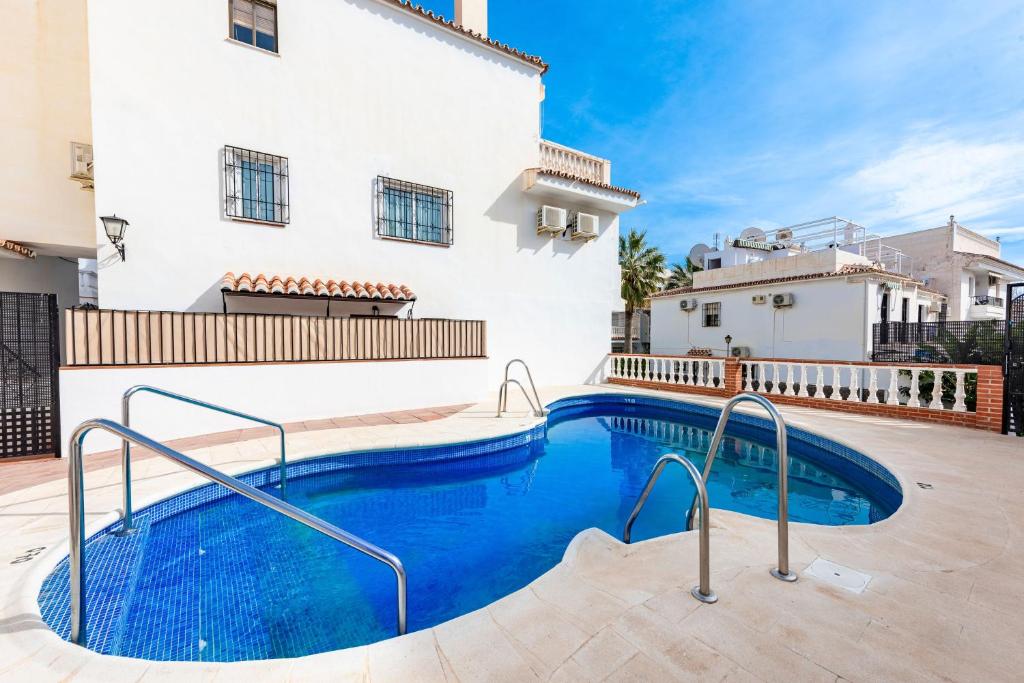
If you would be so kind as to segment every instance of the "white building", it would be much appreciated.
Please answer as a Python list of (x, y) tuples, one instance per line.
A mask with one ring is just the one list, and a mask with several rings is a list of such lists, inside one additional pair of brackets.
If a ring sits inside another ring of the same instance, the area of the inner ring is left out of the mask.
[[(454, 23), (398, 0), (197, 0), (170, 5), (133, 0), (17, 0), (3, 30), (20, 88), (30, 97), (0, 111), (0, 117), (19, 124), (19, 162), (6, 166), (12, 175), (0, 191), (19, 211), (8, 238), (56, 257), (96, 258), (99, 309), (205, 312), (248, 311), (324, 316), (330, 299), (330, 316), (383, 315), (486, 320), (488, 356), (435, 397), (437, 374), (381, 370), (374, 409), (436, 405), (438, 400), (474, 400), (496, 386), (507, 359), (524, 357), (541, 384), (581, 383), (595, 376), (607, 352), (608, 316), (619, 302), (617, 257), (618, 215), (638, 205), (638, 193), (611, 185), (611, 162), (541, 139), (544, 62), (487, 37), (486, 0), (462, 1)], [(321, 397), (317, 413), (337, 415), (365, 412), (367, 404), (342, 367), (331, 366), (292, 390)], [(61, 382), (65, 421), (77, 419), (85, 407), (104, 402), (130, 380), (182, 386), (187, 380), (164, 368), (158, 378), (121, 374), (100, 399), (85, 398), (94, 381)], [(204, 381), (188, 376), (191, 391), (230, 404), (262, 383), (259, 368), (247, 366), (245, 379)], [(69, 150), (74, 142), (89, 146), (88, 183), (69, 180)], [(129, 221), (118, 253), (98, 217), (115, 215)], [(72, 286), (78, 275), (72, 264), (65, 275)], [(46, 87), (32, 87), (42, 72)]]
[(1024, 267), (1001, 259), (1001, 246), (998, 242), (963, 227), (951, 216), (948, 223), (940, 227), (884, 237), (885, 242), (913, 256), (913, 277), (946, 294), (948, 298), (948, 319), (953, 320), (1005, 320), (1007, 284), (1024, 281)]
[(911, 266), (909, 256), (887, 246), (853, 222), (836, 219), (827, 219), (767, 232), (749, 229), (736, 239), (727, 238), (722, 249), (697, 248), (691, 257), (706, 269), (693, 274), (693, 286), (664, 292), (652, 296), (651, 349), (652, 354), (679, 355), (700, 348), (722, 356), (728, 350), (757, 357), (808, 359), (870, 360), (873, 324), (890, 321), (923, 322), (938, 320), (947, 297), (905, 274)]

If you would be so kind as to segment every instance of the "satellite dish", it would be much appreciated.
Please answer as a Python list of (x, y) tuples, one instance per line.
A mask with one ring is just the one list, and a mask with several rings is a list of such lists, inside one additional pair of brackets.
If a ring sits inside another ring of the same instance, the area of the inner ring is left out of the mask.
[(703, 243), (699, 243), (690, 250), (688, 257), (693, 264), (703, 267), (704, 266), (703, 257), (712, 251), (711, 247)]
[(766, 234), (764, 230), (756, 227), (748, 227), (741, 232), (739, 239), (757, 242), (762, 242), (766, 241)]

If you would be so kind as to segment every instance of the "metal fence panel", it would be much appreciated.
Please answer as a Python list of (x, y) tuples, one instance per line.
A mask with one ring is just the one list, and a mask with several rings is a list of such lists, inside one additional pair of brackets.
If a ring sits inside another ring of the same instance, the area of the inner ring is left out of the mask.
[(56, 294), (0, 292), (0, 458), (47, 454), (60, 455), (59, 428), (59, 399), (57, 377), (59, 362), (59, 323)]

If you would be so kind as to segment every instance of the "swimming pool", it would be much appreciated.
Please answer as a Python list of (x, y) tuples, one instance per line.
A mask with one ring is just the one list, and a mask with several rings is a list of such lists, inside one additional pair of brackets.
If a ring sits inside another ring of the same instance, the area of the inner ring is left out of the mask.
[[(593, 526), (617, 537), (657, 458), (667, 452), (682, 452), (701, 465), (719, 411), (710, 408), (654, 398), (604, 394), (555, 402), (546, 425), (509, 437), (447, 446), (339, 454), (289, 464), (288, 501), (393, 552), (402, 559), (409, 577), (409, 631), (427, 628), (486, 605), (524, 586), (558, 563), (572, 537)], [(301, 656), (373, 642), (395, 635), (394, 576), (389, 568), (268, 509), (210, 484), (138, 511), (138, 533), (121, 538), (102, 531), (87, 541), (88, 648), (105, 653), (156, 660), (229, 661)], [(903, 498), (894, 476), (864, 455), (816, 435), (789, 428), (791, 521), (834, 525), (867, 524), (889, 517)], [(774, 436), (766, 420), (735, 412), (708, 485), (711, 506), (773, 519), (776, 511)], [(633, 530), (634, 541), (680, 531), (693, 488), (681, 470), (667, 469)], [(38, 600), (44, 620), (64, 639), (69, 635), (67, 560), (45, 580)], [(242, 477), (247, 483), (273, 491), (278, 472), (274, 467)]]

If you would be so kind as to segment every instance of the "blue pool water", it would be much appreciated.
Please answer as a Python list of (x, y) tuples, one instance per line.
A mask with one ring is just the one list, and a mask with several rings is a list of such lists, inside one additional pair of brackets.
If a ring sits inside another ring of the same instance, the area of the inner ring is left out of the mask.
[[(620, 538), (625, 520), (659, 455), (682, 452), (701, 466), (717, 413), (711, 409), (655, 399), (604, 396), (555, 403), (547, 427), (492, 442), (330, 456), (289, 466), (288, 501), (399, 555), (408, 573), (410, 631), (426, 628), (482, 607), (522, 587), (558, 563), (574, 535), (593, 526)], [(230, 661), (300, 656), (387, 639), (395, 634), (395, 581), (391, 569), (268, 509), (208, 485), (138, 512), (140, 532), (124, 538), (101, 532), (87, 542), (88, 647), (105, 653), (156, 660)], [(888, 517), (902, 501), (893, 475), (859, 453), (811, 434), (790, 429), (790, 514), (793, 521), (833, 525), (866, 524)], [(712, 506), (774, 519), (777, 502), (774, 439), (764, 420), (736, 414), (707, 486)], [(665, 471), (633, 531), (635, 541), (680, 531), (693, 488), (679, 467)], [(39, 597), (43, 617), (58, 634), (68, 638), (68, 577), (66, 560), (47, 578)], [(245, 476), (253, 484), (275, 492), (276, 469)]]

